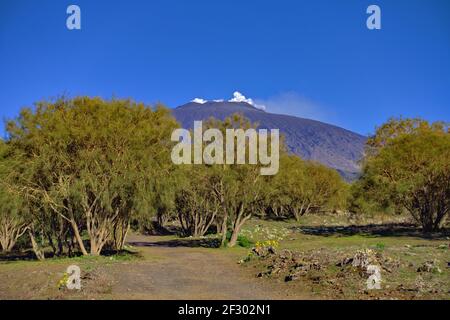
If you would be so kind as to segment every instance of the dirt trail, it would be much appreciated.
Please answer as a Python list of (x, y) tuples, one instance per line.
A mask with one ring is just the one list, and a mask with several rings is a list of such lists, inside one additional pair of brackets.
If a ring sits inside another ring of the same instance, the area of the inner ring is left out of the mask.
[(138, 262), (134, 261), (127, 264), (115, 267), (112, 271), (115, 282), (112, 293), (114, 297), (129, 299), (284, 299), (303, 298), (296, 296), (289, 296), (286, 292), (276, 288), (269, 283), (257, 278), (246, 270), (238, 265), (235, 257), (218, 250), (201, 248), (192, 248), (184, 246), (171, 246), (160, 243), (161, 239), (157, 237), (135, 236), (130, 237), (129, 242), (138, 247), (147, 258)]

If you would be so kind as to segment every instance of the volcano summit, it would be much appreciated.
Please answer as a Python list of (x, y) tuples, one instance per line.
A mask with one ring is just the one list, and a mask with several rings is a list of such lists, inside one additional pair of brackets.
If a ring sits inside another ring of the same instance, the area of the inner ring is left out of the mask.
[(281, 135), (285, 135), (285, 141), (289, 152), (298, 155), (303, 159), (316, 161), (336, 170), (347, 180), (354, 180), (360, 173), (359, 161), (362, 159), (366, 137), (339, 127), (318, 121), (286, 115), (270, 113), (263, 110), (263, 106), (255, 105), (251, 99), (247, 99), (239, 94), (235, 93), (234, 98), (228, 101), (222, 100), (209, 101), (197, 98), (191, 102), (174, 109), (173, 113), (175, 117), (181, 124), (183, 128), (192, 129), (194, 121), (203, 121), (212, 117), (222, 120), (235, 113), (241, 113), (252, 122), (259, 124), (258, 129), (279, 129)]

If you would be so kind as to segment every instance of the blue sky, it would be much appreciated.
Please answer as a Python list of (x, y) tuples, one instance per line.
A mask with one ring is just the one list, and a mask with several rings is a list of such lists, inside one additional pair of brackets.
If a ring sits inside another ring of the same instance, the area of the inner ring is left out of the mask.
[[(51, 98), (62, 94), (110, 97), (129, 97), (148, 103), (160, 101), (173, 108), (197, 97), (208, 99), (228, 98), (237, 90), (259, 102), (267, 104), (267, 111), (286, 113), (330, 122), (366, 135), (391, 116), (418, 116), (430, 120), (450, 120), (450, 0), (317, 0), (313, 1), (261, 0), (126, 0), (107, 1), (103, 0), (0, 0), (0, 118), (14, 117), (21, 107), (31, 105), (34, 101)], [(366, 8), (371, 4), (380, 5), (382, 12), (382, 30), (372, 32), (366, 28)], [(66, 9), (72, 3), (81, 7), (82, 31), (69, 31), (66, 27)]]

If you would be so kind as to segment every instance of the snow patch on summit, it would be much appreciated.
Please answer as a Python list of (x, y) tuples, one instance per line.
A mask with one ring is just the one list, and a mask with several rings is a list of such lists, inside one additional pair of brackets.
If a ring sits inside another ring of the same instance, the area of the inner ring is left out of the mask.
[(204, 104), (208, 102), (208, 101), (201, 98), (196, 98), (191, 101), (191, 102), (200, 104)]
[[(246, 103), (258, 109), (262, 110), (266, 110), (266, 106), (264, 105), (255, 103), (253, 99), (249, 98), (247, 98), (241, 93), (237, 91), (236, 90), (233, 94), (233, 98), (232, 98), (227, 102), (234, 103)], [(199, 104), (204, 104), (210, 101), (200, 98), (196, 98), (191, 101), (191, 102)], [(218, 103), (226, 101), (223, 99), (215, 99), (217, 100), (213, 100), (211, 101)]]

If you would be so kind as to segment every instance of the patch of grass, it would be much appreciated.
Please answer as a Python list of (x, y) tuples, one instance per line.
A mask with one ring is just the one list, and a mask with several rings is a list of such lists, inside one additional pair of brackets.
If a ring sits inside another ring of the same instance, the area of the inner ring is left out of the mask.
[[(239, 247), (246, 248), (250, 248), (252, 247), (254, 243), (246, 236), (242, 234), (238, 235), (237, 244)], [(227, 247), (232, 235), (230, 231), (228, 231), (227, 234), (225, 243), (225, 247)]]
[[(338, 217), (324, 224), (323, 217), (316, 217), (310, 216), (300, 223), (293, 221), (265, 221), (257, 219), (250, 221), (246, 227), (248, 234), (255, 235), (255, 228), (264, 229), (281, 228), (289, 230), (290, 234), (280, 241), (279, 253), (284, 249), (299, 252), (312, 252), (325, 260), (331, 257), (332, 263), (322, 268), (319, 273), (322, 279), (319, 284), (315, 283), (306, 276), (301, 281), (288, 283), (285, 287), (298, 291), (311, 291), (319, 297), (335, 299), (337, 297), (363, 299), (388, 299), (392, 298), (405, 299), (421, 298), (442, 299), (450, 297), (447, 291), (450, 284), (450, 269), (446, 266), (450, 260), (449, 239), (442, 236), (431, 238), (422, 237), (420, 233), (395, 233), (365, 232), (371, 230), (372, 224), (360, 225), (362, 230), (358, 230), (359, 225), (352, 224), (354, 232), (348, 232), (349, 222), (342, 218)], [(334, 265), (336, 259), (340, 257), (351, 257), (358, 251), (370, 248), (377, 251), (384, 256), (398, 261), (399, 265), (388, 270), (382, 270), (382, 290), (372, 291), (366, 291), (366, 280), (364, 276), (353, 277), (343, 273), (342, 268)], [(418, 272), (418, 267), (427, 261), (437, 261), (441, 272)], [(250, 266), (260, 272), (267, 271), (267, 265), (256, 259), (250, 262)], [(374, 229), (379, 225), (377, 220)], [(332, 228), (324, 228), (328, 224)], [(345, 228), (334, 227), (341, 225)]]
[(242, 235), (239, 235), (238, 238), (238, 245), (244, 248), (251, 248), (253, 246), (253, 242), (246, 237)]

